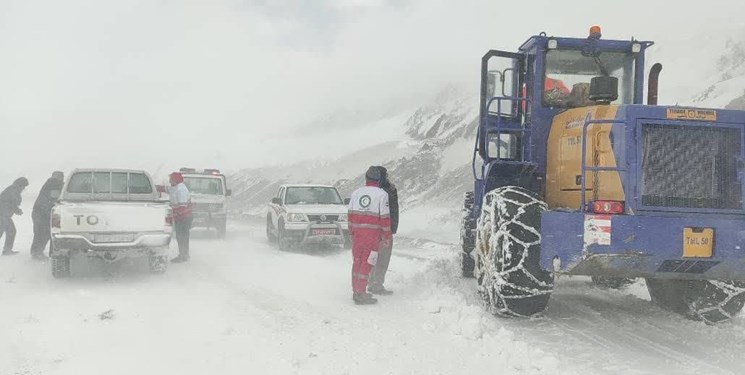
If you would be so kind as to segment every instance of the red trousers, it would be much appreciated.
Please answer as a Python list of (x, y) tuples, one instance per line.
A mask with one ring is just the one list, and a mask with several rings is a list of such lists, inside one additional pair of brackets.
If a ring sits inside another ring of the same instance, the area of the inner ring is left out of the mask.
[(366, 290), (373, 266), (368, 263), (368, 258), (373, 249), (369, 246), (358, 246), (353, 244), (352, 252), (353, 256), (352, 277), (352, 288), (354, 293), (366, 293)]

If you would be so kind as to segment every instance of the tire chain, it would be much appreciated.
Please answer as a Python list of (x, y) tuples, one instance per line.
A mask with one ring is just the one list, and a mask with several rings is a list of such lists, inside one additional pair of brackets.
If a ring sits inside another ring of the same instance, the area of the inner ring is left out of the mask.
[[(532, 246), (540, 246), (541, 235), (538, 231), (521, 221), (522, 217), (526, 212), (526, 206), (539, 205), (542, 210), (548, 209), (545, 203), (519, 189), (511, 186), (494, 189), (485, 196), (481, 216), (477, 224), (477, 240), (479, 260), (477, 264), (477, 279), (481, 281), (482, 277), (488, 277), (492, 280), (479, 283), (479, 293), (487, 302), (492, 313), (522, 317), (526, 316), (511, 310), (503, 299), (524, 299), (549, 294), (553, 291), (553, 282), (546, 282), (538, 279), (526, 269), (524, 263)], [(497, 251), (502, 251), (503, 266), (511, 264), (513, 253), (504, 250), (514, 250), (515, 244), (521, 247), (518, 263), (500, 271), (497, 270)], [(536, 239), (530, 242), (526, 242), (516, 237), (506, 229), (512, 225), (517, 226), (532, 234)], [(521, 273), (533, 282), (536, 287), (529, 287), (517, 285), (509, 281), (510, 275)], [(494, 219), (498, 217), (498, 213), (502, 213), (504, 221), (497, 229)], [(488, 254), (488, 263), (481, 260), (482, 254)], [(510, 295), (506, 295), (502, 292), (511, 288)], [(488, 244), (483, 241), (484, 235), (488, 235)], [(499, 239), (507, 242), (500, 247)], [(529, 202), (520, 202), (518, 198), (524, 198)], [(506, 196), (518, 195), (511, 199)], [(510, 214), (512, 209), (516, 209), (514, 214)]]

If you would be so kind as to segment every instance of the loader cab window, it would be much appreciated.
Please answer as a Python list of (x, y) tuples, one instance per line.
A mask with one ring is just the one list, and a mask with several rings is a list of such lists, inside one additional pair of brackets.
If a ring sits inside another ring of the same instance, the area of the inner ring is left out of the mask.
[(563, 108), (570, 108), (594, 105), (595, 103), (589, 100), (589, 88), (590, 80), (594, 77), (607, 75), (618, 78), (619, 86), (618, 90), (619, 97), (611, 104), (632, 104), (634, 92), (634, 68), (635, 60), (633, 54), (624, 52), (602, 52), (597, 60), (591, 56), (584, 56), (580, 50), (549, 50), (546, 54), (546, 67), (544, 81), (543, 104), (548, 107)]
[(490, 158), (508, 161), (516, 161), (520, 160), (520, 139), (518, 134), (501, 132), (500, 134), (494, 133), (489, 134), (488, 141), (489, 141), (488, 148), (488, 155)]
[(486, 86), (485, 99), (487, 106), (487, 110), (490, 115), (497, 115), (503, 117), (515, 117), (518, 113), (519, 102), (513, 98), (520, 96), (519, 89), (523, 83), (518, 69), (519, 65), (518, 61), (514, 58), (499, 56), (494, 56), (488, 60), (485, 86)]

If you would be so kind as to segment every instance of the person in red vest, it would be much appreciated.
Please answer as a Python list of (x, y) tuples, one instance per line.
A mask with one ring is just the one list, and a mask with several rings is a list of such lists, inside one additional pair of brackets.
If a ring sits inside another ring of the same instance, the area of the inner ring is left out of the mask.
[(353, 300), (358, 305), (374, 304), (378, 301), (367, 290), (367, 286), (370, 275), (377, 262), (378, 253), (381, 248), (389, 248), (392, 239), (391, 224), (388, 193), (379, 186), (385, 177), (380, 167), (371, 166), (366, 173), (366, 186), (359, 188), (353, 192), (350, 199), (348, 215), (349, 231), (352, 242), (353, 265), (352, 270), (352, 278)]
[(190, 231), (193, 219), (192, 212), (192, 205), (190, 197), (190, 192), (184, 183), (184, 179), (181, 173), (174, 172), (169, 175), (170, 184), (169, 193), (170, 204), (173, 212), (174, 230), (179, 250), (179, 254), (176, 258), (172, 259), (172, 263), (180, 263), (189, 260), (189, 243)]
[(570, 91), (562, 81), (557, 79), (546, 77), (544, 83), (543, 101), (546, 105), (553, 106), (562, 107), (566, 106), (566, 102), (568, 97), (569, 97)]

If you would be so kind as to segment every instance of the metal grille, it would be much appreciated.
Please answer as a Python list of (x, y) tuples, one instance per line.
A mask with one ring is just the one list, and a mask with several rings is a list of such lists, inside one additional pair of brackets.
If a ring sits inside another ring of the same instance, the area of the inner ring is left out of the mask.
[(314, 222), (329, 222), (327, 223), (336, 222), (338, 219), (338, 215), (308, 215), (309, 221)]
[(741, 155), (741, 129), (653, 124), (644, 124), (642, 130), (643, 143), (642, 166), (642, 204), (647, 206), (714, 209), (742, 209), (742, 188), (737, 179), (737, 160)]

